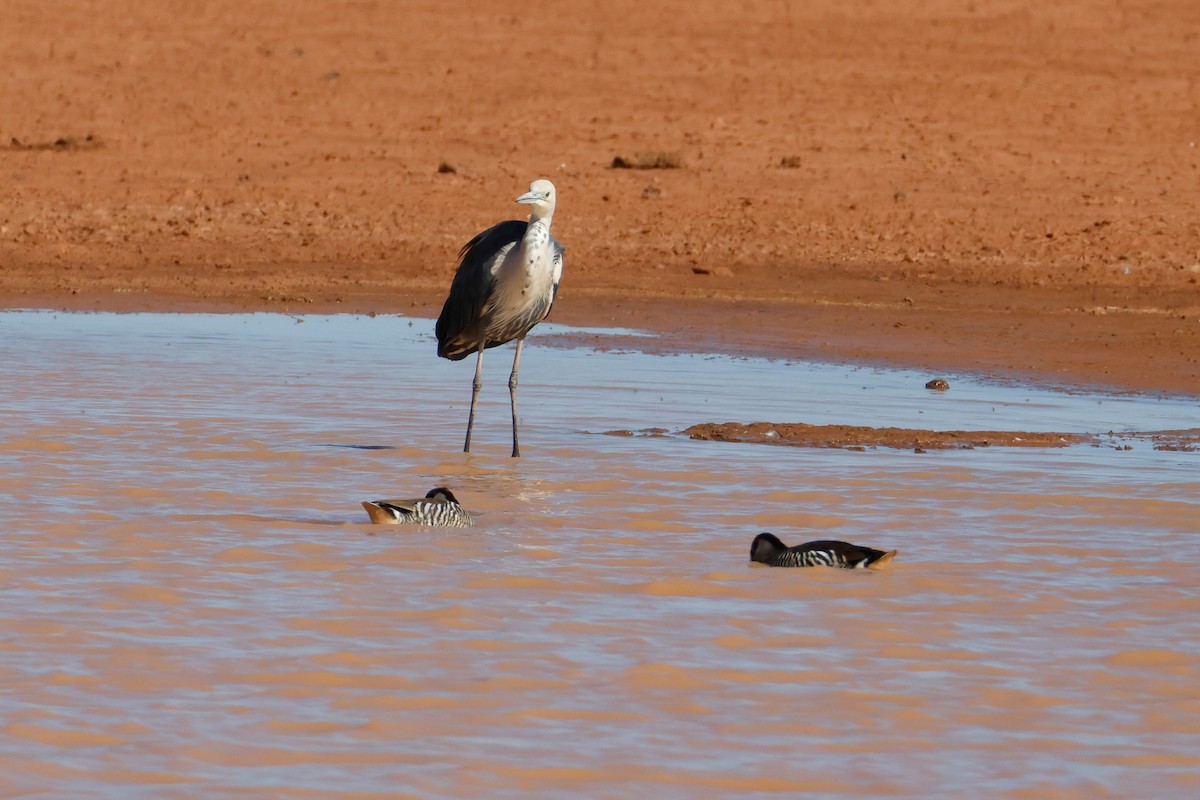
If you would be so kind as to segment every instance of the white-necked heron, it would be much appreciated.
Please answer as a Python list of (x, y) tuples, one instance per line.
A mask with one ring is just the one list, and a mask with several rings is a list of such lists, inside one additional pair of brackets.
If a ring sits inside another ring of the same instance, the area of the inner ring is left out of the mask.
[(515, 202), (532, 205), (529, 221), (511, 220), (502, 222), (476, 235), (460, 251), (458, 268), (435, 328), (438, 344), (438, 355), (451, 360), (461, 360), (474, 352), (478, 354), (464, 448), (469, 453), (478, 395), (482, 385), (482, 358), (484, 350), (516, 339), (517, 343), (509, 382), (513, 428), (513, 457), (519, 457), (518, 418), (516, 399), (520, 358), (524, 339), (528, 332), (548, 315), (555, 298), (563, 267), (563, 246), (549, 234), (556, 200), (555, 186), (548, 180), (538, 179)]
[(858, 568), (878, 569), (887, 565), (896, 554), (896, 550), (884, 551), (834, 540), (814, 541), (792, 547), (788, 547), (773, 534), (764, 532), (756, 536), (751, 546), (751, 561), (778, 567), (801, 567), (826, 566), (851, 569)]
[(461, 505), (450, 490), (445, 487), (438, 487), (429, 491), (424, 498), (363, 501), (362, 505), (369, 515), (372, 522), (378, 524), (408, 524), (450, 527), (471, 527), (473, 523), (472, 517)]

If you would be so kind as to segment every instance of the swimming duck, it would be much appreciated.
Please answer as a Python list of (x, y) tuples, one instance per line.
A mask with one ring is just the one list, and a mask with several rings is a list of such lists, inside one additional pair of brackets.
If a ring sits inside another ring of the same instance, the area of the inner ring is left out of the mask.
[(765, 532), (756, 536), (751, 546), (751, 561), (759, 562), (778, 567), (798, 567), (827, 566), (850, 569), (863, 568), (879, 569), (886, 565), (897, 554), (897, 550), (883, 551), (834, 540), (819, 540), (792, 547), (787, 546), (773, 534)]
[(411, 524), (450, 527), (473, 527), (472, 517), (459, 503), (451, 491), (445, 487), (438, 487), (429, 491), (424, 498), (363, 501), (362, 505), (369, 515), (374, 524)]

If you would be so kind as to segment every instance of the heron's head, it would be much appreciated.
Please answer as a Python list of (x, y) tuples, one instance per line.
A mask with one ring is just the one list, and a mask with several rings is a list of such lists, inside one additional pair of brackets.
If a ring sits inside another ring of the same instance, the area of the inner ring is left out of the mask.
[(530, 204), (533, 208), (533, 217), (545, 217), (552, 214), (555, 207), (556, 191), (552, 182), (546, 179), (538, 179), (531, 184), (529, 191), (516, 199), (518, 203)]

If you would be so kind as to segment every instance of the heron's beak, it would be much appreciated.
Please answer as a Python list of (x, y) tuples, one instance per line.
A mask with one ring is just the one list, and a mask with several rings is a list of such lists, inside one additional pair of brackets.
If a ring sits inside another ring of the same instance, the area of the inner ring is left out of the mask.
[(526, 204), (534, 204), (540, 202), (544, 202), (546, 199), (545, 193), (531, 190), (515, 199), (517, 203)]

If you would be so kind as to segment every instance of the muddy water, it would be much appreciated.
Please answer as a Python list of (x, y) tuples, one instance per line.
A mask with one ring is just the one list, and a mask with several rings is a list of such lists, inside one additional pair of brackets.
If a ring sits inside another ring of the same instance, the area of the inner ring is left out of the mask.
[[(772, 797), (1182, 797), (1200, 794), (1200, 455), (1112, 445), (938, 452), (815, 450), (599, 434), (727, 420), (1097, 432), (1200, 427), (1195, 401), (1066, 394), (951, 378), (950, 393), (924, 391), (927, 375), (712, 356), (646, 356), (629, 336), (615, 352), (566, 345), (550, 332), (529, 341), (522, 372), (524, 459), (507, 459), (507, 349), (490, 351), (474, 455), (459, 454), (472, 366), (435, 359), (427, 320), (338, 317), (2, 314), (0, 322), (0, 795), (83, 797)], [(877, 573), (750, 568), (745, 561), (752, 534), (770, 528), (790, 543), (831, 536), (901, 550), (892, 570)], [(420, 494), (438, 483), (452, 486), (481, 522), (469, 532), (370, 527), (358, 500)]]

